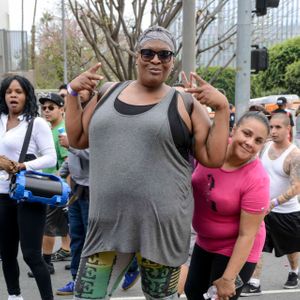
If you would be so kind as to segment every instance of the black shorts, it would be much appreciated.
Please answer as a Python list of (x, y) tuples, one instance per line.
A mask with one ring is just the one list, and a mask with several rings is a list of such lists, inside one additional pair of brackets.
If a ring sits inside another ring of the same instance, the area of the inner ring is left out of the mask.
[(48, 206), (47, 209), (47, 213), (45, 229), (45, 235), (48, 236), (54, 237), (59, 236), (67, 236), (67, 235), (69, 231), (67, 214), (68, 213), (63, 210), (63, 207), (58, 207)]
[(263, 251), (265, 252), (272, 253), (273, 249), (275, 250), (275, 256), (278, 257), (300, 251), (300, 212), (296, 212), (283, 214), (281, 213), (270, 212), (265, 218), (266, 232), (266, 239)]

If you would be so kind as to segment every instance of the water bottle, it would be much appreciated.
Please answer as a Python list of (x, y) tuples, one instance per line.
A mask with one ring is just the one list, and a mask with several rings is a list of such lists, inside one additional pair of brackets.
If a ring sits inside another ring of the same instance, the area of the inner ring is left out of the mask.
[(5, 181), (9, 180), (9, 174), (4, 170), (0, 170), (0, 181)]
[(206, 293), (203, 294), (203, 298), (205, 299), (209, 299), (213, 300), (217, 299), (217, 290), (216, 286), (212, 285), (211, 288), (210, 286)]
[[(203, 294), (204, 299), (209, 299), (213, 300), (217, 299), (217, 289), (214, 285), (210, 287), (207, 292)], [(235, 288), (237, 289), (243, 286), (244, 285), (243, 281), (240, 276), (239, 274), (238, 274), (235, 280)]]
[(64, 127), (59, 127), (61, 128), (58, 128), (59, 135), (66, 135), (66, 132)]

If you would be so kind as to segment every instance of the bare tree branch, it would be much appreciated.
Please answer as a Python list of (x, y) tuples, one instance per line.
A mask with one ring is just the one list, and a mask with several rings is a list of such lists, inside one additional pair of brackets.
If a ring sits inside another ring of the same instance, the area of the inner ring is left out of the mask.
[[(152, 26), (156, 24), (168, 28), (177, 17), (181, 10), (183, 1), (173, 0), (133, 0), (129, 1), (121, 0), (69, 0), (70, 7), (84, 35), (91, 46), (96, 56), (102, 63), (103, 74), (110, 79), (119, 80), (134, 79), (136, 76), (135, 59), (136, 55), (134, 49), (136, 42), (142, 31), (142, 26), (145, 21), (145, 17), (150, 9), (149, 23), (150, 21)], [(211, 44), (203, 48), (198, 48), (199, 42), (208, 28), (213, 25), (229, 0), (208, 0), (203, 2), (203, 6), (198, 11), (195, 17), (196, 25), (196, 57), (198, 58), (201, 53), (216, 48), (207, 66), (211, 65), (213, 61), (226, 47), (226, 45), (236, 33), (236, 28), (233, 26), (221, 34), (220, 33)], [(179, 42), (176, 52), (177, 57), (172, 76), (177, 76), (181, 68), (181, 62), (180, 55), (182, 47), (182, 43), (178, 37)], [(99, 36), (103, 37), (105, 42), (99, 40)], [(130, 9), (131, 13), (127, 13)]]
[(204, 71), (204, 75), (205, 73), (208, 69), (214, 60), (217, 56), (223, 49), (223, 48), (220, 44), (217, 50), (212, 56), (205, 68)]
[(213, 76), (210, 80), (209, 83), (213, 83), (222, 72), (224, 69), (228, 67), (235, 57), (237, 55), (234, 53), (224, 66), (223, 66), (217, 70)]

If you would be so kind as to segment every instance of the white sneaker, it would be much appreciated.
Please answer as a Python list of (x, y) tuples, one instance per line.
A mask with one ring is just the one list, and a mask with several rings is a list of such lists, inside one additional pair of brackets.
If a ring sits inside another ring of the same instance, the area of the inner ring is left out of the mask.
[(9, 295), (8, 300), (24, 300), (22, 296), (20, 295), (16, 296), (18, 295)]

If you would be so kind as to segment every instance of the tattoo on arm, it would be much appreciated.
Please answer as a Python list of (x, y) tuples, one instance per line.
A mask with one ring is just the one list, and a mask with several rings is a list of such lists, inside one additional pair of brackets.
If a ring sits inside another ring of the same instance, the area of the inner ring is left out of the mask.
[(279, 201), (282, 203), (289, 201), (292, 198), (300, 194), (300, 151), (299, 149), (295, 149), (289, 154), (284, 163), (284, 170), (289, 176), (290, 180), (290, 184), (288, 188), (283, 194), (279, 196)]

